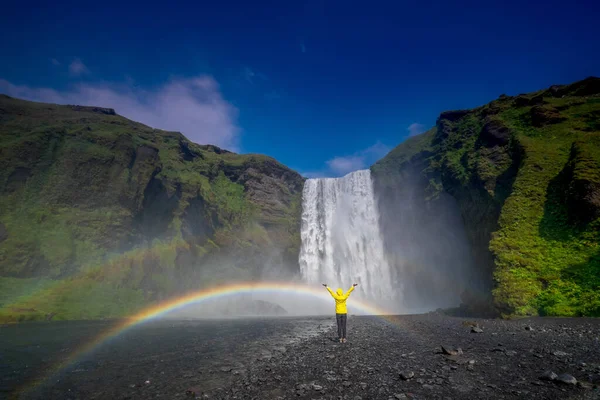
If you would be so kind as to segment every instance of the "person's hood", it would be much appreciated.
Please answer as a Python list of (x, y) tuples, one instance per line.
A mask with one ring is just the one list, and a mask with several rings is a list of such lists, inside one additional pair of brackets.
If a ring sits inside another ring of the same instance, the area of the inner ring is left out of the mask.
[(340, 288), (339, 287), (336, 291), (336, 292), (338, 295), (342, 295), (343, 294), (343, 290)]

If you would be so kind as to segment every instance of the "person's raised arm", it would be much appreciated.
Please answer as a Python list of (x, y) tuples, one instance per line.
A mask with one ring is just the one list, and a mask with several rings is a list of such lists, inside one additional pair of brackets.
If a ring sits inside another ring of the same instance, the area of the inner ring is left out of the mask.
[(355, 288), (358, 284), (355, 283), (355, 285), (354, 283), (346, 293), (346, 297), (350, 295), (350, 294)]
[(332, 289), (327, 286), (327, 284), (323, 283), (325, 284), (322, 284), (329, 292), (331, 295), (331, 296), (335, 298), (334, 291), (333, 293)]

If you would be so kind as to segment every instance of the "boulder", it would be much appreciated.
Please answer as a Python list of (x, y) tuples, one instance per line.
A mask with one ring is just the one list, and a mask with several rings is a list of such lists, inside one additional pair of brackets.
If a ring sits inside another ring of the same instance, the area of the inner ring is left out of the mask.
[(482, 141), (490, 147), (497, 146), (495, 145), (502, 146), (508, 144), (510, 137), (510, 132), (509, 128), (505, 125), (503, 121), (493, 118), (489, 118), (485, 123), (481, 131), (481, 136)]
[(452, 110), (450, 111), (445, 111), (441, 113), (438, 119), (439, 120), (447, 120), (453, 122), (457, 121), (468, 114), (472, 112), (471, 110)]
[(546, 107), (537, 105), (532, 107), (530, 112), (531, 122), (533, 126), (537, 127), (541, 127), (546, 125), (557, 124), (567, 119), (561, 115), (559, 111), (552, 107)]
[(595, 157), (596, 152), (593, 144), (584, 142), (577, 142), (572, 145), (569, 163), (568, 167), (572, 176), (569, 186), (567, 196), (567, 202), (570, 216), (572, 220), (581, 223), (588, 223), (595, 220), (600, 217), (600, 165)]

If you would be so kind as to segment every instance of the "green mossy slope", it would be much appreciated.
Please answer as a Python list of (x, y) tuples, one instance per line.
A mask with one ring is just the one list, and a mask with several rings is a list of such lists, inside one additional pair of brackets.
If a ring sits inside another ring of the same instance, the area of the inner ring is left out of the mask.
[(476, 267), (482, 272), (481, 279), (492, 291), (495, 308), (505, 316), (516, 315), (600, 316), (600, 78), (589, 78), (570, 85), (552, 87), (547, 90), (513, 97), (503, 96), (487, 105), (471, 110), (450, 111), (441, 114), (434, 129), (422, 135), (409, 139), (372, 167), (377, 189), (381, 192), (402, 185), (408, 172), (417, 174), (426, 189), (419, 194), (424, 204), (434, 202), (440, 193), (447, 193), (455, 198), (461, 211)]
[(260, 155), (238, 155), (215, 147), (193, 144), (179, 133), (156, 130), (116, 115), (114, 110), (95, 107), (65, 106), (28, 102), (0, 95), (0, 287), (11, 287), (10, 293), (2, 296), (0, 319), (38, 319), (50, 314), (57, 318), (91, 318), (123, 316), (148, 303), (185, 291), (232, 279), (254, 279), (263, 273), (266, 265), (285, 274), (296, 273), (299, 242), (300, 204), (303, 178), (271, 158)]

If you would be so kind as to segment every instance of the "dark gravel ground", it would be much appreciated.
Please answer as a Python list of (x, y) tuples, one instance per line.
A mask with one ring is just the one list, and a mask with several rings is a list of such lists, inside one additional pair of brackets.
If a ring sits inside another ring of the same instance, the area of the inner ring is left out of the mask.
[[(600, 398), (596, 383), (600, 383), (600, 319), (531, 319), (515, 321), (489, 320), (469, 320), (433, 314), (426, 315), (394, 317), (385, 322), (378, 318), (364, 317), (349, 319), (349, 341), (345, 344), (336, 343), (333, 331), (298, 344), (279, 361), (254, 366), (246, 379), (236, 381), (228, 393), (217, 396), (227, 398), (372, 399), (400, 399), (404, 398), (433, 399), (583, 399)], [(578, 380), (577, 384), (539, 379), (547, 370), (559, 375), (566, 373)], [(442, 346), (451, 351), (461, 347), (462, 354), (452, 355), (443, 354)], [(479, 333), (473, 332), (472, 322), (477, 324)]]
[[(48, 380), (46, 385), (17, 398), (54, 399), (146, 399), (150, 398), (269, 399), (518, 399), (600, 399), (596, 384), (600, 383), (600, 319), (556, 319), (540, 318), (515, 321), (463, 319), (434, 314), (387, 318), (349, 316), (348, 322), (348, 343), (341, 344), (335, 340), (335, 318), (297, 318), (214, 321), (166, 321), (149, 323), (127, 332)], [(14, 389), (65, 356), (98, 329), (71, 324), (67, 343), (58, 336), (52, 341), (44, 329), (61, 330), (54, 323), (39, 326), (26, 338), (34, 325), (0, 328), (0, 337), (9, 339), (0, 343), (2, 390), (14, 397)], [(550, 370), (560, 379), (546, 380), (540, 378)], [(459, 348), (458, 355), (443, 354), (442, 345), (452, 354)], [(570, 374), (578, 383), (562, 383), (574, 380), (560, 374)], [(482, 332), (474, 333), (472, 324), (477, 324)], [(44, 346), (36, 347), (36, 336)]]

